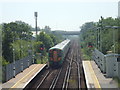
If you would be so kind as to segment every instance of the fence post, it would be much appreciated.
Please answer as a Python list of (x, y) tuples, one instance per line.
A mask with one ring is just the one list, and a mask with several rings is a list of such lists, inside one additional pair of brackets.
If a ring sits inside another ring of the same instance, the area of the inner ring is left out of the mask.
[(6, 80), (6, 66), (3, 66), (2, 69), (2, 82), (3, 84)]
[(30, 57), (29, 55), (28, 57), (28, 61), (27, 59), (28, 63), (28, 68), (30, 64), (29, 63), (30, 59), (29, 61)]
[(22, 58), (20, 63), (21, 67), (21, 72), (23, 72), (23, 62)]

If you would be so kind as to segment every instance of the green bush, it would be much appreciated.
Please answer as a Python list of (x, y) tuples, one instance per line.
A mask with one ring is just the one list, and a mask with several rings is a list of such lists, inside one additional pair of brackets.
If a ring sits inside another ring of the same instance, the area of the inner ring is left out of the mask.
[(10, 63), (2, 57), (1, 59), (0, 57), (0, 62), (2, 62), (2, 66), (5, 66)]

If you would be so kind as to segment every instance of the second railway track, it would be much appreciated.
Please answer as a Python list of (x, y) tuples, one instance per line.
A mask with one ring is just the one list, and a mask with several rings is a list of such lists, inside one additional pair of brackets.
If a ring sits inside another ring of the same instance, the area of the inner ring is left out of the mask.
[(28, 85), (25, 89), (35, 88), (37, 90), (41, 88), (49, 88), (49, 90), (53, 90), (57, 88), (65, 89), (72, 88), (77, 88), (82, 89), (82, 88), (86, 89), (85, 80), (82, 64), (82, 62), (79, 54), (80, 51), (78, 43), (74, 41), (71, 45), (70, 49), (67, 55), (61, 68), (55, 69), (51, 69), (51, 68), (43, 70), (36, 78), (38, 79), (32, 80), (31, 84)]

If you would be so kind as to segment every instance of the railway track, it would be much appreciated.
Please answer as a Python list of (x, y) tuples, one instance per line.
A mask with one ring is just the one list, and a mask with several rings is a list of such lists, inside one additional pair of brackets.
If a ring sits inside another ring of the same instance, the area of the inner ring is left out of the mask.
[(78, 59), (78, 55), (77, 57), (78, 53), (77, 55), (78, 51), (77, 53), (78, 50), (76, 44), (74, 44), (73, 47), (74, 48), (71, 52), (71, 57), (70, 62), (67, 68), (64, 81), (63, 84), (63, 88), (62, 86), (63, 90), (65, 87), (65, 89), (72, 88), (81, 88), (80, 79), (80, 69)]
[(32, 81), (31, 84), (26, 87), (25, 90), (27, 89), (34, 88), (37, 90), (45, 88), (49, 88), (49, 90), (53, 90), (57, 88), (59, 88), (63, 90), (63, 89), (76, 88), (80, 88), (78, 89), (84, 88), (85, 90), (86, 86), (85, 83), (84, 74), (82, 68), (83, 70), (82, 66), (82, 62), (80, 58), (79, 52), (80, 52), (78, 48), (79, 48), (79, 46), (76, 42), (72, 42), (74, 43), (72, 44), (68, 54), (66, 57), (66, 61), (65, 59), (64, 63), (61, 68), (57, 69), (51, 69), (51, 68), (43, 70), (42, 74), (41, 72), (36, 78), (38, 79)]
[(58, 69), (60, 70), (55, 70), (49, 71), (46, 75), (42, 80), (40, 83), (40, 85), (39, 83), (36, 89), (37, 90), (39, 90), (41, 88), (49, 88), (49, 90), (54, 89), (55, 86), (61, 72), (62, 68)]

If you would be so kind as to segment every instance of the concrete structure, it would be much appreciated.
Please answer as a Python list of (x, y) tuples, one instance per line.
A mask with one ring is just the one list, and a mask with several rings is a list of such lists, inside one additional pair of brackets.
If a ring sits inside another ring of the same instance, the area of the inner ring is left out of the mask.
[(101, 71), (103, 73), (107, 76), (105, 77), (111, 78), (116, 77), (120, 78), (120, 54), (116, 54), (112, 53), (105, 55), (96, 49), (92, 52), (93, 57), (92, 55), (92, 58), (95, 62)]
[(96, 49), (95, 49), (92, 54), (93, 54), (93, 55), (92, 59), (95, 60), (96, 63), (100, 69), (103, 73), (106, 73), (106, 62), (105, 55)]
[(13, 78), (6, 82), (2, 84), (2, 88), (4, 89), (8, 89), (9, 87), (9, 90), (15, 90), (13, 89), (17, 90), (16, 89), (20, 90), (24, 90), (22, 89), (25, 88), (30, 81), (45, 67), (46, 67), (46, 64), (35, 64), (31, 65), (28, 69), (27, 67), (23, 72), (18, 74), (15, 78)]
[[(107, 89), (113, 90), (118, 88), (118, 85), (116, 81), (111, 78), (106, 78), (105, 74), (101, 73), (101, 71), (98, 67), (96, 63), (93, 61), (91, 61), (91, 65), (97, 78), (100, 85), (101, 89), (98, 88), (98, 90), (102, 90)], [(88, 90), (89, 90), (89, 89), (88, 88)], [(97, 90), (97, 89), (96, 88), (96, 90)]]
[(107, 54), (106, 57), (106, 75), (107, 77), (111, 77), (111, 78), (115, 76), (116, 76), (116, 62), (117, 58), (118, 57), (114, 56), (114, 54)]
[(120, 80), (120, 54), (118, 58), (117, 57), (116, 69), (116, 77), (117, 75)]
[(83, 68), (85, 75), (86, 83), (88, 90), (92, 90), (93, 88), (96, 89), (100, 90), (98, 89), (103, 90), (101, 89), (105, 90), (103, 89), (108, 89), (112, 90), (113, 88), (117, 89), (118, 87), (117, 83), (111, 78), (106, 78), (104, 75), (104, 73), (103, 75), (95, 62), (91, 60), (92, 61), (86, 60), (83, 59), (82, 64), (83, 62)]
[(93, 88), (101, 88), (101, 87), (96, 74), (95, 73), (91, 64), (91, 61), (84, 61), (83, 59), (82, 64), (83, 62), (83, 68), (85, 75), (86, 83), (88, 90), (91, 90)]

